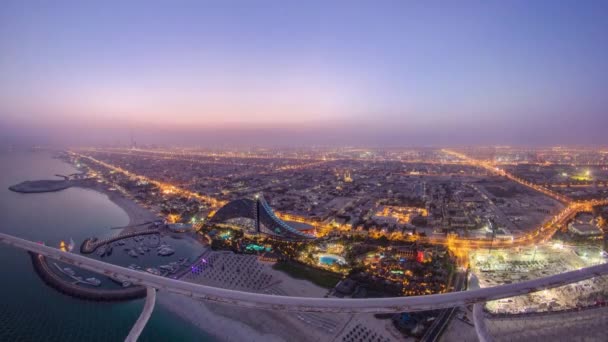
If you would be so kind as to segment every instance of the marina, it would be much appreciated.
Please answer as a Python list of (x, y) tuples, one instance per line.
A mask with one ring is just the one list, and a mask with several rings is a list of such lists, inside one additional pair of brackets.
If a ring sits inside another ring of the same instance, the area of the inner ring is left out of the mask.
[[(67, 248), (70, 244), (70, 236), (75, 242), (74, 253), (78, 253), (81, 242), (89, 236), (107, 237), (111, 231), (108, 227), (124, 227), (133, 223), (153, 221), (154, 216), (125, 199), (105, 190), (96, 183), (76, 186), (60, 191), (29, 195), (11, 191), (8, 187), (28, 179), (50, 179), (55, 173), (69, 175), (80, 171), (45, 152), (32, 153), (16, 151), (12, 153), (0, 153), (0, 164), (4, 167), (0, 177), (0, 204), (3, 220), (2, 232), (16, 235), (58, 247), (63, 239)], [(93, 342), (123, 340), (140, 313), (143, 300), (115, 301), (110, 305), (100, 305), (95, 302), (102, 299), (82, 300), (74, 297), (71, 290), (57, 290), (33, 270), (31, 258), (24, 252), (10, 249), (0, 249), (0, 257), (5, 261), (4, 270), (13, 274), (3, 282), (3, 305), (0, 309), (0, 340), (52, 341), (69, 340), (77, 329), (79, 339)], [(168, 340), (190, 341), (215, 341), (212, 337), (168, 310), (162, 305), (157, 305), (148, 325), (141, 335), (141, 340), (150, 340), (162, 333)], [(85, 279), (94, 276), (102, 281), (99, 287), (82, 284), (75, 286), (75, 290), (113, 290), (123, 286), (72, 266), (74, 271)], [(176, 250), (175, 259), (200, 254), (195, 245), (185, 241), (174, 243), (168, 237), (168, 241)], [(115, 246), (112, 255), (103, 258), (126, 266), (134, 260)], [(155, 255), (136, 259), (138, 264), (149, 266), (166, 264), (174, 259), (159, 262), (161, 257)], [(61, 279), (65, 278), (52, 264), (49, 269)], [(45, 303), (45, 310), (40, 310), (39, 303)], [(99, 258), (95, 253), (89, 257)], [(32, 320), (23, 320), (28, 316)]]
[(116, 241), (126, 239), (132, 237), (136, 237), (145, 235), (158, 234), (160, 233), (160, 229), (153, 228), (152, 229), (140, 230), (129, 232), (122, 232), (117, 235), (109, 237), (104, 239), (90, 238), (84, 240), (79, 251), (83, 254), (89, 254), (94, 252), (102, 246), (104, 246)]
[[(28, 252), (31, 258), (32, 263), (36, 272), (44, 281), (48, 285), (61, 292), (70, 296), (82, 299), (98, 301), (123, 301), (144, 298), (146, 294), (146, 287), (138, 286), (132, 286), (119, 289), (112, 289), (98, 288), (101, 282), (95, 278), (84, 279), (72, 274), (74, 271), (70, 269), (66, 270), (55, 264), (56, 268), (63, 274), (71, 278), (73, 282), (64, 279), (51, 269), (45, 257), (34, 253)], [(82, 283), (94, 286), (92, 287), (81, 286)]]
[(84, 279), (80, 276), (77, 276), (75, 271), (69, 267), (61, 268), (57, 263), (53, 263), (53, 264), (57, 269), (60, 272), (73, 280), (75, 280), (71, 283), (76, 285), (83, 284), (94, 286), (96, 287), (100, 286), (101, 282), (98, 278), (91, 277)]
[[(71, 267), (63, 266), (55, 262), (50, 267), (42, 256), (33, 256), (32, 259), (37, 272), (46, 283), (64, 293), (80, 298), (99, 300), (119, 301), (139, 298), (135, 294), (140, 292), (131, 290), (127, 291), (129, 295), (125, 295), (122, 290), (134, 287), (132, 282), (119, 276), (107, 276), (108, 282), (104, 282), (95, 277), (78, 274), (78, 270)], [(100, 258), (111, 257), (114, 246), (134, 246), (124, 248), (123, 253), (131, 257), (141, 257), (146, 256), (151, 257), (155, 254), (159, 257), (166, 257), (174, 254), (175, 250), (166, 242), (161, 240), (159, 235), (140, 235), (129, 237), (101, 246), (96, 249), (95, 255)], [(134, 263), (128, 264), (130, 269), (165, 277), (170, 276), (174, 278), (177, 273), (181, 274), (190, 269), (190, 257), (180, 257), (176, 260), (163, 264), (144, 266)], [(63, 240), (60, 244), (60, 249), (69, 253), (74, 243), (73, 239), (70, 239), (70, 245), (66, 245)], [(101, 292), (95, 294), (97, 290)]]

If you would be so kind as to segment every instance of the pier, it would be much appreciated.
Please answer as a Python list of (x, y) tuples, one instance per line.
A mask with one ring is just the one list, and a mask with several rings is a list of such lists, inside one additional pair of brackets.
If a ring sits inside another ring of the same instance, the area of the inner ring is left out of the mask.
[(145, 222), (138, 224), (124, 226), (120, 226), (112, 227), (109, 229), (114, 230), (122, 229), (135, 228), (140, 227), (146, 225), (150, 225), (154, 223), (153, 221), (148, 221), (146, 222)]
[(156, 289), (152, 287), (147, 287), (147, 294), (145, 303), (142, 312), (124, 342), (136, 342), (141, 334), (151, 316), (153, 310), (155, 305), (156, 299)]
[(84, 240), (80, 248), (81, 254), (89, 254), (94, 252), (100, 247), (116, 241), (132, 237), (143, 235), (160, 234), (160, 229), (148, 229), (146, 230), (142, 230), (130, 232), (121, 232), (120, 234), (100, 240), (96, 238), (89, 238)]

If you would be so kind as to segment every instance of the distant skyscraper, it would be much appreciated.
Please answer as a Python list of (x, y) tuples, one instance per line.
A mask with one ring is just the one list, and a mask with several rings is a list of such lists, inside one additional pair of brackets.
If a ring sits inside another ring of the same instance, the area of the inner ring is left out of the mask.
[(131, 128), (130, 133), (130, 148), (133, 149), (137, 148), (137, 145), (135, 140), (134, 138), (133, 131)]

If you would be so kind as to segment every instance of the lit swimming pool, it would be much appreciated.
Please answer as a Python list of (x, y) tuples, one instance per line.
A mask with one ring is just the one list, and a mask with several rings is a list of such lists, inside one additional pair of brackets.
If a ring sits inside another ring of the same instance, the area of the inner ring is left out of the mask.
[(263, 251), (267, 251), (267, 252), (271, 251), (271, 249), (270, 247), (266, 247), (255, 244), (250, 244), (246, 246), (245, 249), (249, 251), (256, 251), (258, 252)]
[(336, 263), (341, 265), (346, 264), (346, 262), (344, 258), (340, 256), (336, 255), (328, 254), (322, 254), (324, 255), (319, 255), (319, 263), (323, 265), (330, 266)]

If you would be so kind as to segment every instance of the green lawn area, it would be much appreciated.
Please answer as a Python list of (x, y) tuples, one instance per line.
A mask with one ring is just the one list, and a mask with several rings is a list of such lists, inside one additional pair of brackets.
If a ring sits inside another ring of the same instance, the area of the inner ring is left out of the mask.
[(277, 262), (273, 267), (273, 269), (284, 272), (294, 278), (307, 280), (319, 286), (330, 289), (334, 287), (342, 278), (341, 275), (300, 264), (291, 262)]

